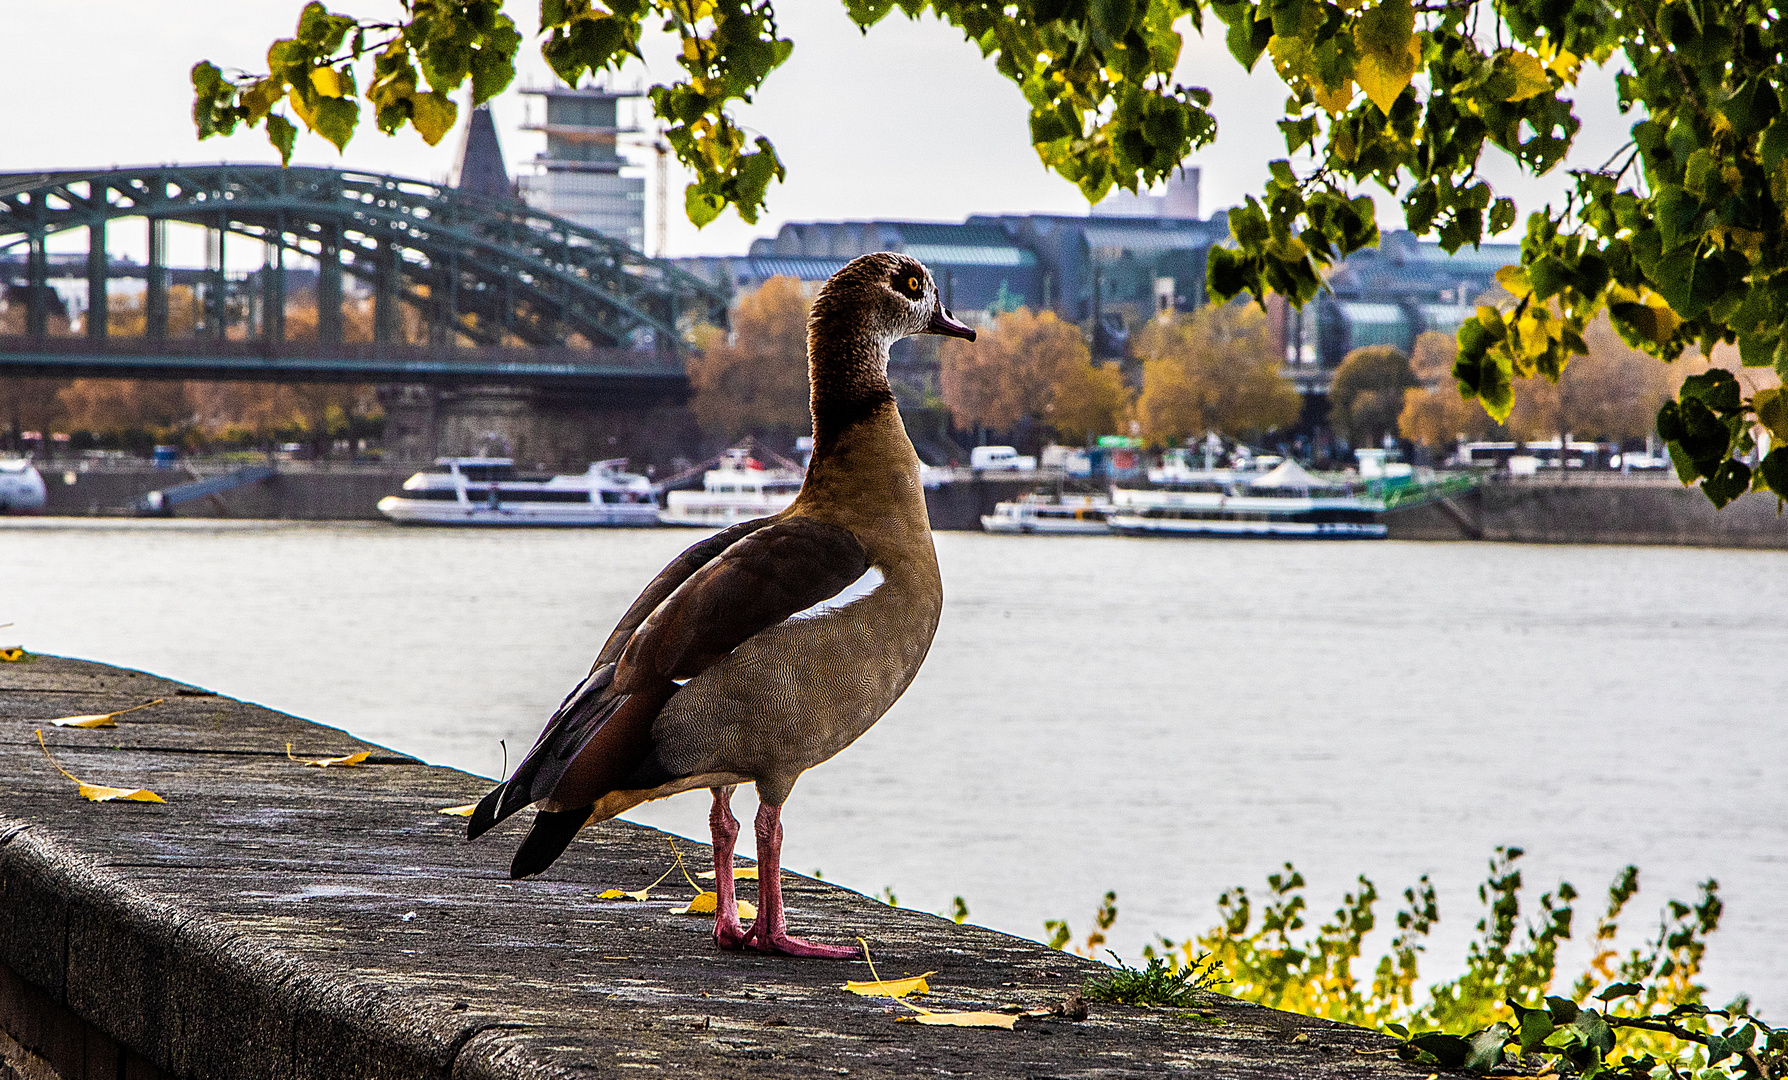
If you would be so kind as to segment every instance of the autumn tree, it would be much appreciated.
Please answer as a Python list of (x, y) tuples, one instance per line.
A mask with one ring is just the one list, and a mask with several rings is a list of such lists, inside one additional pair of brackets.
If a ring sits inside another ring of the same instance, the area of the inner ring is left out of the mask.
[(1129, 394), (1115, 365), (1094, 365), (1082, 331), (1049, 311), (1037, 312), (1023, 306), (998, 316), (974, 343), (950, 338), (939, 347), (941, 393), (958, 425), (1010, 430), (1026, 420), (1050, 427), (1061, 437), (1078, 442), (1091, 435), (1116, 431), (1129, 410)]
[(1396, 434), (1398, 417), (1403, 409), (1406, 390), (1418, 385), (1409, 357), (1393, 346), (1364, 346), (1350, 351), (1335, 372), (1329, 388), (1330, 426), (1343, 438), (1356, 447), (1379, 445), (1385, 436)]
[(705, 434), (730, 441), (747, 434), (772, 436), (785, 443), (810, 424), (810, 395), (806, 341), (807, 318), (811, 302), (798, 279), (777, 275), (740, 299), (731, 314), (731, 333), (709, 326), (699, 328), (694, 336), (696, 348), (687, 365), (697, 423)]
[(1235, 437), (1256, 436), (1294, 423), (1303, 407), (1299, 394), (1280, 372), (1263, 311), (1256, 306), (1235, 304), (1208, 305), (1193, 313), (1150, 322), (1136, 337), (1136, 351), (1143, 359), (1143, 389), (1136, 408), (1144, 435), (1155, 444), (1172, 444), (1213, 431)]

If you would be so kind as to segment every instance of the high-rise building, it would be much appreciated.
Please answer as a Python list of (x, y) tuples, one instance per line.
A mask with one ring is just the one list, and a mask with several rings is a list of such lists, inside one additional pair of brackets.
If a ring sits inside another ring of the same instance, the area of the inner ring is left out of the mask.
[(565, 218), (639, 250), (644, 248), (644, 178), (620, 174), (628, 162), (617, 153), (617, 139), (639, 129), (620, 125), (618, 102), (642, 95), (596, 87), (574, 88), (560, 86), (546, 89), (523, 89), (522, 93), (544, 98), (544, 119), (523, 125), (525, 129), (545, 132), (548, 149), (534, 160), (535, 172), (518, 176), (518, 192), (531, 207)]

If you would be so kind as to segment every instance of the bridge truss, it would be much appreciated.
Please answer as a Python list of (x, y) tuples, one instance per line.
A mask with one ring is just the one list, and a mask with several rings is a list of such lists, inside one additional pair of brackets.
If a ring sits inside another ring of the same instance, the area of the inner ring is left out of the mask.
[[(563, 383), (585, 365), (607, 373), (681, 377), (681, 334), (694, 319), (724, 322), (728, 297), (700, 279), (561, 218), (429, 183), (372, 173), (301, 167), (218, 165), (116, 169), (107, 171), (0, 174), (0, 254), (24, 248), (25, 338), (0, 342), (0, 369), (19, 373), (374, 381), (413, 373), (419, 381), (530, 381), (530, 346)], [(108, 279), (123, 274), (106, 256), (106, 235), (125, 218), (148, 222), (148, 264), (131, 274), (145, 279), (143, 336), (108, 340), (108, 319), (86, 318), (83, 344), (49, 335), (50, 235), (79, 227), (89, 230), (85, 274), (92, 309), (104, 312)], [(207, 267), (199, 277), (204, 314), (195, 336), (169, 337), (165, 224), (172, 220), (212, 230)], [(268, 261), (256, 277), (260, 320), (247, 336), (231, 334), (224, 252), (228, 236), (265, 243)], [(315, 343), (286, 341), (286, 267), (294, 253), (317, 262)], [(374, 299), (371, 343), (343, 343), (343, 275), (359, 280)], [(426, 328), (426, 343), (404, 340), (398, 305), (411, 307)]]

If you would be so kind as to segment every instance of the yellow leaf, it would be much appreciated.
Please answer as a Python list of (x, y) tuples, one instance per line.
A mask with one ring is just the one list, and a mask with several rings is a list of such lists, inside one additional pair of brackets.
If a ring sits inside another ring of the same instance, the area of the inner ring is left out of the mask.
[(314, 109), (308, 105), (298, 88), (294, 86), (287, 96), (294, 110), (310, 130), (315, 130), (316, 113)]
[(1356, 68), (1356, 78), (1369, 99), (1387, 115), (1397, 99), (1412, 80), (1420, 62), (1420, 46), (1412, 36), (1401, 53), (1384, 56), (1369, 53), (1363, 56)]
[[(701, 892), (685, 906), (671, 909), (669, 914), (703, 915), (716, 914), (718, 898), (715, 892)], [(735, 900), (738, 918), (745, 919), (755, 918), (757, 913), (755, 906), (749, 902), (742, 900)]]
[(436, 811), (438, 814), (450, 816), (469, 817), (476, 811), (477, 803), (442, 808)]
[(436, 92), (414, 94), (410, 98), (412, 109), (412, 123), (429, 145), (436, 145), (453, 127), (457, 114), (457, 105), (443, 94)]
[(1398, 97), (1410, 83), (1419, 67), (1421, 56), (1420, 42), (1414, 32), (1414, 12), (1408, 0), (1385, 0), (1361, 16), (1354, 30), (1355, 43), (1362, 55), (1355, 72), (1356, 80), (1372, 102), (1387, 116)]
[(1519, 298), (1531, 293), (1531, 286), (1526, 269), (1520, 265), (1512, 264), (1500, 268), (1494, 276), (1499, 285), (1513, 296)]
[(120, 800), (128, 801), (165, 803), (165, 799), (146, 789), (127, 789), (94, 785), (77, 781), (79, 794), (90, 801), (99, 802)]
[(342, 78), (339, 72), (327, 66), (311, 69), (310, 80), (313, 87), (323, 97), (338, 98), (343, 96)]
[(305, 766), (324, 768), (339, 766), (356, 766), (366, 761), (370, 755), (371, 751), (362, 751), (339, 757), (314, 759), (301, 759), (294, 756), (291, 743), (287, 743), (288, 758)]
[[(732, 877), (736, 880), (758, 880), (759, 874), (757, 867), (734, 867)], [(711, 880), (716, 879), (716, 873), (712, 871), (705, 871), (695, 876), (700, 879)]]
[(1504, 63), (1515, 81), (1515, 89), (1504, 99), (1509, 102), (1517, 102), (1551, 91), (1552, 86), (1546, 75), (1546, 69), (1538, 58), (1527, 53), (1512, 50), (1504, 55)]
[(144, 708), (163, 703), (164, 699), (156, 699), (149, 702), (126, 709), (104, 714), (87, 714), (57, 718), (50, 721), (53, 725), (60, 727), (95, 728), (115, 726), (115, 718)]
[(985, 1027), (1012, 1030), (1017, 1019), (1017, 1015), (982, 1011), (964, 1012), (933, 1012), (927, 1011), (911, 1016), (898, 1017), (896, 1021), (929, 1025), (963, 1027)]
[(1788, 445), (1788, 395), (1779, 388), (1766, 388), (1756, 392), (1753, 398), (1753, 409), (1760, 423), (1769, 431), (1773, 441), (1780, 445)]
[(50, 754), (44, 741), (41, 729), (37, 729), (35, 733), (45, 757), (60, 774), (77, 784), (77, 793), (90, 801), (99, 802), (122, 800), (127, 801), (165, 803), (164, 799), (146, 788), (128, 789), (87, 784), (60, 766)]
[(931, 971), (918, 976), (892, 980), (847, 981), (842, 988), (859, 996), (901, 998), (914, 993), (928, 993), (930, 989), (927, 980), (936, 971)]
[(22, 662), (29, 659), (29, 653), (22, 647), (11, 647), (9, 648), (0, 648), (0, 662)]
[(1333, 115), (1338, 115), (1344, 112), (1350, 107), (1354, 94), (1354, 81), (1344, 80), (1339, 86), (1334, 88), (1327, 87), (1318, 82), (1312, 81), (1311, 88), (1316, 102)]

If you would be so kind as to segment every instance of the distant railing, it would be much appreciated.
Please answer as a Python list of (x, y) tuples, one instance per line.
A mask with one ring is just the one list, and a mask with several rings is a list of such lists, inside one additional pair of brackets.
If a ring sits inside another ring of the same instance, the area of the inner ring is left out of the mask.
[(683, 373), (683, 358), (675, 353), (635, 349), (510, 346), (465, 347), (362, 342), (327, 344), (311, 341), (290, 341), (274, 344), (265, 341), (195, 337), (158, 339), (141, 336), (113, 336), (97, 339), (81, 335), (0, 335), (0, 357), (12, 355), (92, 356), (296, 360), (431, 362), (492, 364), (563, 365), (575, 367), (635, 369), (655, 373)]

